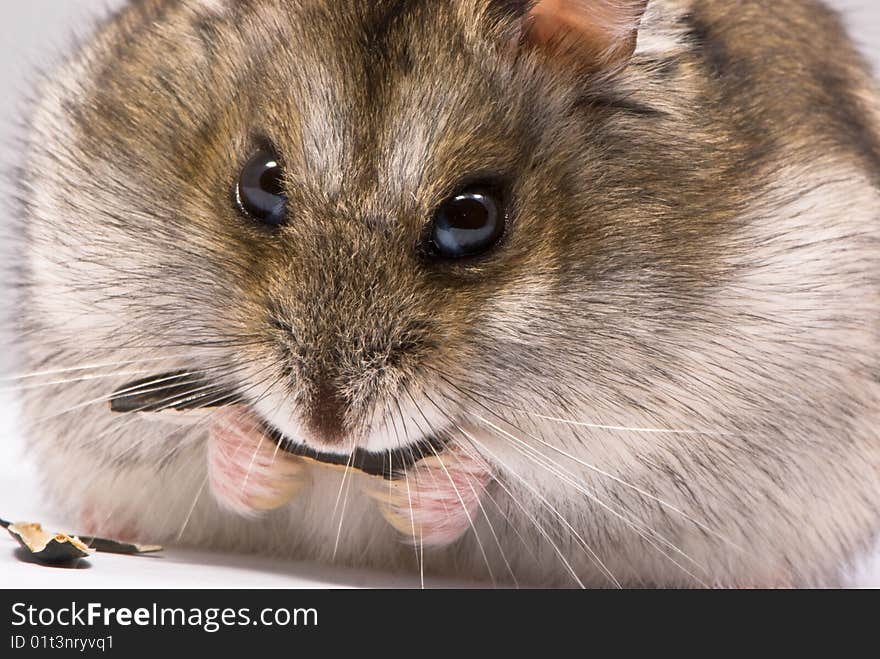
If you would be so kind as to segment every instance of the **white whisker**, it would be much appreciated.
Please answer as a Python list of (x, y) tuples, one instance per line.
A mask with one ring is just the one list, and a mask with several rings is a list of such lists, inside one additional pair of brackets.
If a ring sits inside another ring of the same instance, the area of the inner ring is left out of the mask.
[[(610, 570), (582, 536), (551, 502), (524, 478), (505, 465), (506, 471), (511, 474), (556, 517), (577, 540), (597, 567), (602, 571), (617, 588), (622, 588), (621, 584)], [(504, 465), (496, 454), (490, 450), (481, 442), (459, 427), (458, 430), (463, 433), (471, 441), (479, 445), (483, 451), (487, 452), (500, 464)]]
[[(520, 432), (550, 449), (586, 468), (591, 471), (609, 479), (646, 498), (651, 500), (715, 537), (740, 551), (744, 551), (732, 542), (700, 521), (695, 519), (675, 506), (640, 488), (565, 451), (551, 444), (531, 433), (526, 432), (521, 429), (516, 429)], [(471, 413), (470, 415), (484, 424), (508, 437), (514, 437), (495, 424), (479, 415)]]
[(521, 455), (530, 459), (567, 484), (622, 522), (677, 567), (690, 576), (703, 586), (708, 586), (705, 582), (683, 566), (658, 545), (648, 534), (652, 536), (704, 572), (708, 574), (709, 570), (688, 555), (658, 532), (620, 513), (604, 502), (594, 493), (588, 490), (577, 481), (574, 474), (524, 442), (511, 436), (521, 447), (513, 446)]

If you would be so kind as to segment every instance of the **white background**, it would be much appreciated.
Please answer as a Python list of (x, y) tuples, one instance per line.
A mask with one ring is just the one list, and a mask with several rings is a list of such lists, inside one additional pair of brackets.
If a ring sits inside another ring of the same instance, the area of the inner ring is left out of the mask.
[[(100, 555), (93, 559), (88, 570), (52, 570), (16, 561), (15, 544), (3, 534), (0, 538), (0, 587), (216, 587), (416, 586), (411, 579), (308, 565), (290, 564), (268, 559), (213, 555), (176, 551), (167, 552), (162, 558), (128, 558)], [(91, 16), (99, 15), (106, 7), (121, 4), (96, 0), (3, 0), (0, 12), (0, 169), (8, 176), (19, 152), (14, 140), (20, 133), (19, 118), (26, 116), (27, 106), (24, 100), (36, 70), (47, 68), (65, 43), (76, 33), (85, 33)], [(51, 521), (51, 513), (40, 508), (36, 473), (22, 455), (14, 423), (15, 409), (6, 382), (0, 380), (0, 516), (17, 520)], [(835, 0), (832, 4), (843, 10), (861, 47), (880, 66), (880, 2), (876, 0)], [(0, 317), (9, 311), (8, 299), (0, 298)], [(9, 196), (5, 184), (0, 184), (0, 197)], [(5, 235), (8, 223), (3, 216), (0, 235)], [(0, 349), (0, 375), (3, 371), (3, 353)], [(874, 566), (875, 573), (880, 575), (880, 566)]]

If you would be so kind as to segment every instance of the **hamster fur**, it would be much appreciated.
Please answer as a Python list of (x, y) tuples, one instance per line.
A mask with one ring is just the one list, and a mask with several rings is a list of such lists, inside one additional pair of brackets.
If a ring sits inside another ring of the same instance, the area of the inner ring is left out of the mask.
[[(77, 529), (163, 542), (526, 585), (565, 586), (832, 586), (880, 532), (880, 137), (875, 83), (832, 10), (813, 0), (443, 0), (135, 0), (108, 20), (58, 69), (41, 81), (20, 175), (18, 350), (35, 383), (23, 395), (28, 446), (43, 467), (47, 489)], [(138, 377), (188, 370), (240, 395), (240, 417), (320, 450), (383, 452), (441, 435), (449, 446), (393, 483), (289, 459), (260, 441), (245, 456), (272, 495), (272, 460), (285, 461), (298, 496), (274, 510), (234, 496), (248, 488), (248, 474), (211, 475), (212, 438), (225, 409), (179, 424), (162, 416), (110, 414), (106, 397)], [(436, 209), (463, 181), (492, 176), (510, 191), (506, 235), (490, 253), (460, 262), (425, 258), (418, 247)], [(236, 210), (232, 192), (244, 163), (266, 141), (282, 159), (290, 219), (278, 230), (259, 226)]]

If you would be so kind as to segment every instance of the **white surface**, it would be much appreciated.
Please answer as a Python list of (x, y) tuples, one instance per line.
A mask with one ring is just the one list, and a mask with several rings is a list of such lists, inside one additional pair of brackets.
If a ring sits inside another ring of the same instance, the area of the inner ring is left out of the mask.
[[(98, 554), (85, 569), (71, 570), (49, 569), (21, 562), (16, 557), (17, 544), (4, 533), (0, 533), (0, 587), (38, 588), (44, 587), (96, 588), (181, 587), (352, 587), (363, 586), (416, 587), (415, 579), (366, 573), (245, 556), (230, 556), (170, 550), (161, 557), (121, 557)], [(6, 174), (15, 159), (16, 149), (10, 138), (16, 133), (17, 116), (24, 116), (22, 99), (35, 66), (42, 67), (52, 60), (51, 53), (83, 23), (83, 18), (100, 12), (103, 7), (119, 3), (96, 0), (32, 0), (21, 2), (3, 2), (0, 24), (0, 137), (0, 166)], [(0, 516), (17, 521), (52, 522), (51, 512), (40, 507), (36, 472), (23, 456), (14, 422), (15, 407), (6, 381), (0, 380)], [(875, 0), (838, 0), (833, 4), (845, 10), (860, 43), (876, 62), (880, 62), (880, 4)], [(854, 584), (880, 584), (880, 554), (860, 567)], [(8, 301), (0, 297), (0, 317), (8, 312)]]
[(80, 589), (201, 588), (287, 588), (310, 589), (345, 588), (416, 588), (419, 582), (409, 579), (306, 564), (282, 563), (270, 558), (211, 554), (178, 550), (169, 550), (160, 555), (136, 557), (97, 554), (73, 569), (51, 568), (18, 560), (17, 544), (10, 538), (0, 541), (0, 572), (3, 588), (37, 589), (50, 588)]

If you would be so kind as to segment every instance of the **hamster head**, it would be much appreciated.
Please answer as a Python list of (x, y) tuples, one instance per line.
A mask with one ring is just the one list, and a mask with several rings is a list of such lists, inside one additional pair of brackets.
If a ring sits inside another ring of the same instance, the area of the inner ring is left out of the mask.
[[(507, 487), (575, 507), (593, 506), (581, 489), (551, 497), (550, 481), (586, 483), (607, 494), (624, 480), (639, 484), (612, 495), (634, 514), (656, 514), (654, 492), (690, 516), (657, 513), (678, 537), (708, 537), (688, 520), (711, 520), (737, 541), (764, 531), (761, 556), (782, 556), (793, 509), (810, 499), (814, 518), (833, 518), (830, 503), (779, 491), (779, 480), (809, 481), (810, 466), (792, 467), (788, 456), (811, 462), (796, 438), (821, 427), (823, 436), (861, 436), (878, 388), (872, 380), (878, 338), (868, 310), (878, 299), (877, 270), (865, 246), (877, 238), (862, 209), (875, 207), (878, 154), (869, 78), (834, 17), (814, 3), (782, 2), (778, 12), (748, 1), (748, 25), (732, 16), (725, 2), (618, 0), (295, 1), (144, 0), (116, 15), (48, 87), (38, 113), (28, 162), (27, 307), (35, 363), (56, 358), (159, 363), (201, 375), (290, 441), (324, 453), (403, 450), (427, 439), (468, 446), (508, 476)], [(612, 544), (631, 532), (616, 518), (590, 530)], [(122, 451), (113, 433), (91, 443), (101, 454)], [(771, 506), (737, 505), (743, 487)], [(738, 566), (719, 544), (706, 559)], [(840, 546), (857, 541), (850, 528), (840, 534)], [(808, 238), (819, 222), (823, 241)]]
[[(55, 155), (51, 195), (61, 195), (70, 226), (76, 227), (66, 278), (89, 284), (82, 301), (97, 308), (88, 323), (119, 345), (192, 346), (192, 368), (200, 367), (199, 349), (212, 351), (209, 363), (226, 362), (237, 389), (284, 435), (325, 451), (395, 449), (462, 420), (449, 402), (449, 379), (474, 377), (489, 398), (504, 399), (513, 384), (531, 390), (540, 364), (565, 345), (566, 290), (584, 292), (580, 283), (629, 237), (621, 218), (636, 214), (638, 202), (623, 201), (636, 176), (623, 136), (631, 117), (615, 128), (613, 73), (629, 59), (645, 2), (615, 3), (281, 3), (268, 0), (249, 3), (142, 3), (127, 10), (113, 43), (99, 39), (88, 56), (89, 74), (76, 81), (84, 101), (67, 108), (74, 135)], [(579, 64), (569, 74), (559, 64), (564, 57)], [(34, 227), (36, 237), (60, 228)]]

